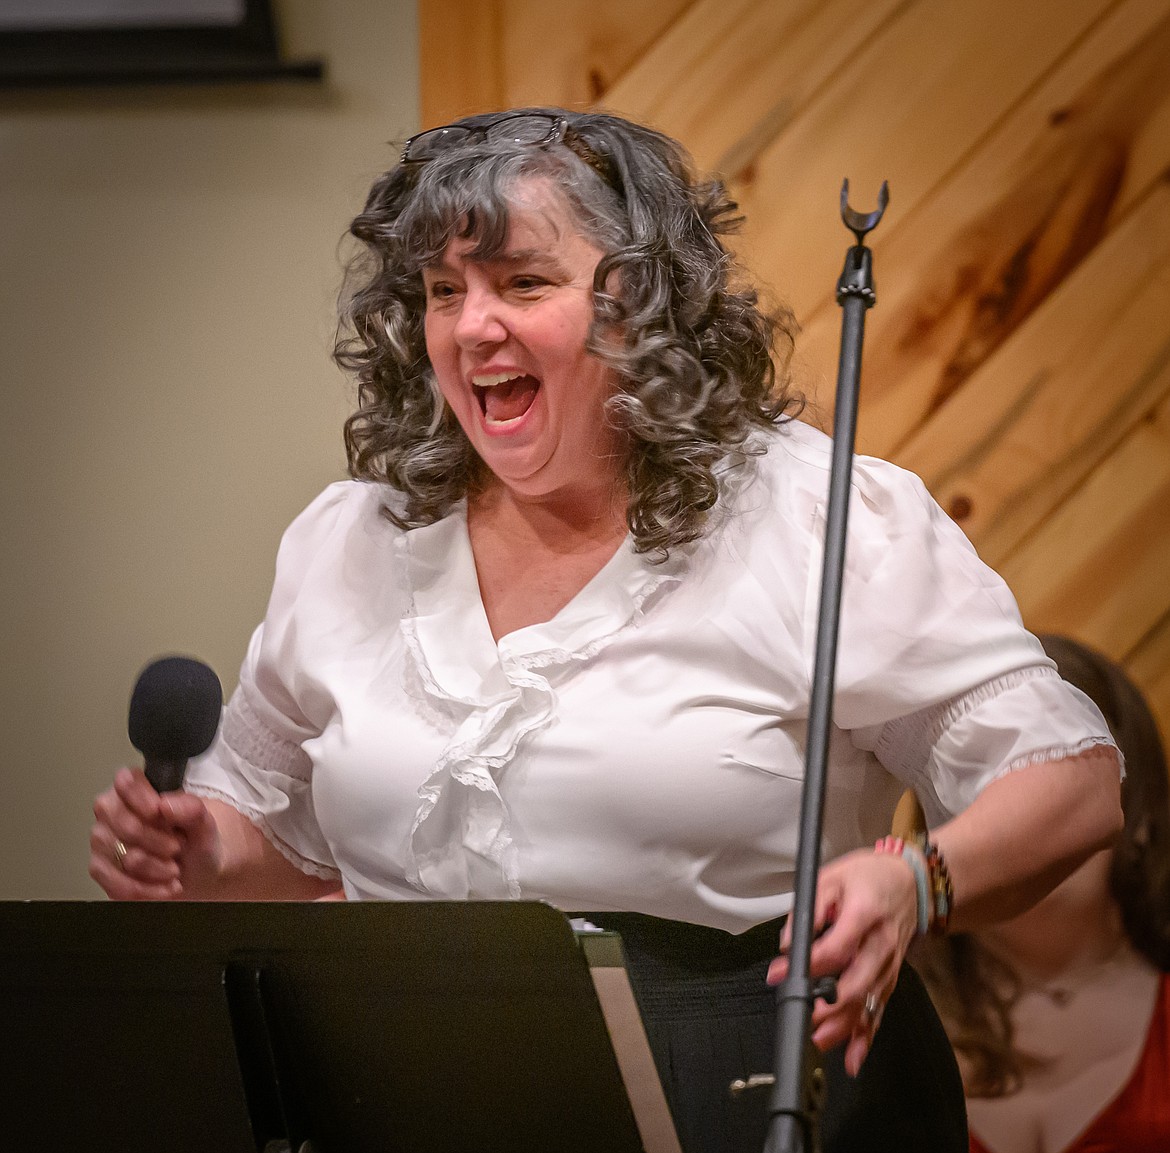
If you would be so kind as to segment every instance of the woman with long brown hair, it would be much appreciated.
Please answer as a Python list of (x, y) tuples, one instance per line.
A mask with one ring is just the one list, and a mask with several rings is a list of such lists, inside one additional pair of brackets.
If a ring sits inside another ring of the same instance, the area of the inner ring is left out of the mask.
[(1113, 846), (1093, 856), (1036, 906), (1016, 918), (977, 932), (924, 942), (916, 959), (958, 1053), (966, 1091), (973, 1153), (1159, 1153), (1170, 1148), (1170, 796), (1166, 758), (1154, 719), (1139, 690), (1120, 667), (1096, 651), (1063, 636), (1040, 637), (1064, 678), (1090, 696), (1101, 708), (1125, 758), (1126, 778), (1121, 789), (1125, 823)]

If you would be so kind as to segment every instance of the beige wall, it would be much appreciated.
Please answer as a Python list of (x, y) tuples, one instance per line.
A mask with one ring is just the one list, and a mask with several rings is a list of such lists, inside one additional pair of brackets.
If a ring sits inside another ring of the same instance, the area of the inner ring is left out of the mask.
[(328, 83), (312, 90), (272, 88), (0, 95), (0, 334), (3, 407), (0, 416), (0, 697), (4, 720), (4, 801), (0, 808), (0, 898), (98, 897), (85, 869), (92, 797), (133, 754), (125, 737), (125, 707), (137, 669), (158, 652), (189, 651), (213, 663), (230, 691), (250, 631), (263, 610), (276, 546), (283, 526), (324, 484), (344, 473), (339, 427), (349, 405), (350, 387), (330, 363), (334, 299), (340, 276), (338, 241), (376, 172), (393, 160), (388, 143), (417, 127), (417, 30), (414, 0), (286, 0), (278, 4), (288, 54), (326, 57)]

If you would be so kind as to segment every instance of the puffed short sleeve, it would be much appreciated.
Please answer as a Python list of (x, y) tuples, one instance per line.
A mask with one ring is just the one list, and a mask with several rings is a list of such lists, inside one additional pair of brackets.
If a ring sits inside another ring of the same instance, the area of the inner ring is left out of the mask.
[(333, 855), (318, 824), (314, 807), (311, 761), (303, 745), (319, 734), (334, 708), (303, 659), (304, 634), (315, 627), (314, 619), (330, 601), (330, 585), (344, 569), (345, 542), (370, 495), (354, 482), (340, 482), (325, 489), (287, 529), (279, 549), (273, 587), (264, 620), (253, 635), (240, 671), (238, 686), (225, 707), (218, 736), (208, 752), (190, 763), (185, 786), (188, 792), (224, 800), (254, 821), (285, 856), (306, 873), (329, 878), (339, 877)]
[[(836, 680), (835, 723), (851, 733), (855, 744), (874, 752), (891, 773), (915, 788), (933, 825), (964, 809), (992, 778), (1032, 762), (1058, 759), (1112, 744), (1104, 718), (1087, 697), (1061, 679), (1036, 638), (1024, 628), (1015, 600), (1002, 578), (980, 560), (962, 531), (935, 503), (918, 477), (886, 462), (860, 456), (855, 464)], [(820, 558), (813, 567), (819, 589)]]

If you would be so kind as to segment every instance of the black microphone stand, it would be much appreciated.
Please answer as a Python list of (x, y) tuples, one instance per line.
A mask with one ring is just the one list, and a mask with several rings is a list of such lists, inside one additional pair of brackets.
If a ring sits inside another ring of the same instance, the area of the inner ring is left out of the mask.
[(775, 1075), (768, 1107), (770, 1121), (765, 1153), (820, 1153), (819, 1117), (824, 1097), (824, 1075), (811, 1038), (811, 1016), (814, 999), (836, 1000), (836, 983), (832, 977), (813, 982), (809, 977), (817, 873), (819, 864), (846, 539), (847, 519), (857, 415), (865, 313), (875, 302), (871, 251), (863, 244), (866, 236), (879, 222), (888, 203), (888, 184), (883, 181), (876, 211), (863, 216), (848, 205), (848, 180), (843, 181), (840, 215), (857, 240), (848, 250), (835, 293), (843, 315), (822, 578), (806, 752), (788, 974), (778, 989)]

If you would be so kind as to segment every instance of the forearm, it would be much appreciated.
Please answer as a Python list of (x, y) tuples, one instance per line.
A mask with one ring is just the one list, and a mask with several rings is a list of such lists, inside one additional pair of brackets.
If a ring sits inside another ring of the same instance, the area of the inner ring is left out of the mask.
[(339, 887), (337, 881), (315, 877), (301, 871), (277, 850), (255, 823), (226, 803), (209, 799), (205, 804), (215, 824), (218, 841), (214, 867), (197, 871), (184, 878), (184, 897), (197, 900), (311, 900), (335, 893)]
[(1096, 851), (1109, 846), (1121, 828), (1119, 769), (1114, 751), (1103, 749), (1065, 760), (1038, 763), (1006, 774), (989, 785), (970, 807), (932, 834), (948, 864), (954, 886), (954, 905), (950, 924), (953, 930), (968, 931), (1016, 915), (1032, 905)]

